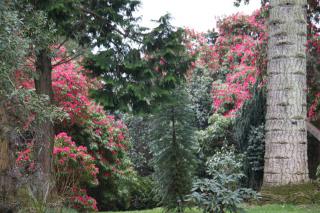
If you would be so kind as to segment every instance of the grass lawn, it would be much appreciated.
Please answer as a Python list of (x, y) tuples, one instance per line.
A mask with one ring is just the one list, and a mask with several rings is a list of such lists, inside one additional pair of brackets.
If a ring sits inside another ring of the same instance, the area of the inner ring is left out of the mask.
[[(253, 206), (249, 206), (245, 208), (247, 213), (320, 213), (320, 206), (310, 206), (312, 205), (304, 206), (285, 205), (271, 204), (273, 205)], [(110, 213), (162, 213), (161, 208), (155, 208), (157, 209), (147, 210), (135, 211), (115, 212), (107, 212)], [(199, 210), (193, 209), (189, 210), (188, 210), (184, 213), (203, 213)]]

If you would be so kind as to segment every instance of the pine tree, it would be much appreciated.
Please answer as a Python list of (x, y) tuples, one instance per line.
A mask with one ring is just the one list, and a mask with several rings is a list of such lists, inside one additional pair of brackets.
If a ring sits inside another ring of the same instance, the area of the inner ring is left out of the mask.
[(101, 78), (105, 82), (102, 89), (92, 92), (92, 95), (109, 110), (114, 111), (116, 110), (149, 113), (162, 102), (167, 100), (171, 90), (175, 89), (177, 86), (185, 81), (185, 75), (194, 58), (190, 56), (184, 44), (185, 34), (183, 29), (172, 26), (170, 22), (170, 15), (167, 14), (159, 18), (156, 22), (159, 25), (150, 31), (140, 36), (139, 48), (128, 47), (127, 49), (111, 49), (93, 54), (86, 58), (87, 69), (93, 70), (95, 76)]
[(155, 170), (154, 175), (157, 185), (157, 193), (161, 198), (161, 202), (164, 207), (166, 212), (183, 212), (185, 205), (184, 199), (185, 195), (189, 194), (192, 186), (192, 179), (196, 161), (194, 153), (195, 146), (194, 133), (194, 128), (192, 124), (194, 123), (194, 116), (193, 112), (189, 106), (189, 102), (187, 94), (180, 86), (171, 94), (172, 101), (162, 104), (159, 108), (159, 112), (153, 116), (151, 150), (153, 154), (153, 165)]

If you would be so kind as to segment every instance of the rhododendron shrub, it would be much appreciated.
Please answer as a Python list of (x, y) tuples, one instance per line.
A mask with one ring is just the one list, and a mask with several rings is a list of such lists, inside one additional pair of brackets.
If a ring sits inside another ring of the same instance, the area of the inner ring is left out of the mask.
[(307, 70), (308, 80), (308, 117), (312, 120), (314, 121), (319, 119), (320, 105), (320, 90), (319, 92), (320, 85), (319, 80), (318, 80), (320, 76), (320, 62), (319, 58), (320, 52), (320, 33), (316, 32), (316, 28), (312, 24), (311, 28), (311, 32), (315, 32), (310, 35), (309, 34), (308, 42), (308, 46), (307, 44), (308, 50)]
[(76, 209), (80, 212), (87, 212), (98, 211), (97, 204), (96, 200), (92, 197), (88, 195), (86, 190), (85, 189), (81, 189), (74, 187), (71, 191), (71, 196), (69, 200), (67, 201), (67, 205), (75, 209)]
[(80, 143), (88, 147), (89, 153), (96, 159), (96, 163), (99, 169), (98, 179), (99, 181), (99, 186), (89, 190), (98, 201), (98, 205), (102, 208), (109, 208), (113, 206), (113, 202), (118, 202), (117, 199), (119, 199), (118, 194), (122, 191), (117, 187), (121, 187), (121, 181), (128, 179), (133, 172), (131, 166), (131, 164), (127, 156), (128, 143), (127, 128), (120, 120), (116, 120), (115, 117), (106, 114), (102, 107), (96, 104), (92, 104), (89, 109), (90, 112), (90, 116), (83, 125), (75, 125), (74, 128), (70, 129), (70, 134)]
[(55, 136), (55, 144), (53, 154), (54, 158), (54, 171), (56, 184), (56, 188), (59, 195), (67, 198), (65, 202), (66, 205), (76, 209), (81, 212), (94, 211), (98, 211), (95, 199), (87, 195), (86, 190), (80, 188), (90, 185), (98, 185), (97, 175), (99, 170), (95, 164), (95, 159), (87, 152), (87, 148), (83, 146), (77, 146), (75, 142), (64, 132), (62, 132)]
[(56, 186), (59, 194), (67, 194), (72, 188), (76, 186), (80, 186), (84, 184), (98, 185), (97, 175), (99, 171), (95, 164), (95, 160), (88, 152), (86, 147), (82, 146), (77, 146), (76, 144), (67, 133), (63, 132), (55, 136), (55, 144), (53, 153), (54, 159), (55, 180), (58, 184)]
[[(235, 14), (220, 20), (217, 25), (219, 33), (213, 44), (202, 34), (195, 34), (192, 32), (190, 37), (194, 38), (189, 46), (191, 48), (190, 52), (197, 51), (198, 60), (195, 62), (196, 69), (208, 70), (212, 79), (211, 86), (211, 113), (208, 114), (208, 126), (202, 129), (197, 132), (197, 138), (203, 155), (207, 157), (211, 156), (216, 152), (218, 147), (227, 144), (235, 144), (241, 151), (246, 149), (247, 144), (242, 143), (234, 138), (237, 133), (242, 130), (235, 129), (235, 124), (242, 112), (243, 107), (247, 102), (252, 100), (256, 90), (263, 89), (266, 69), (266, 54), (267, 36), (265, 32), (264, 18), (267, 9), (263, 8), (250, 15)], [(249, 127), (246, 129), (250, 129), (251, 121), (244, 119)], [(247, 142), (247, 132), (244, 137)]]
[(241, 108), (246, 100), (249, 100), (252, 96), (252, 88), (255, 83), (257, 78), (264, 71), (261, 64), (266, 64), (266, 59), (261, 60), (261, 56), (264, 55), (266, 44), (266, 37), (264, 21), (265, 7), (249, 16), (247, 15), (236, 14), (220, 20), (218, 23), (219, 36), (215, 38), (214, 43), (210, 43), (210, 41), (206, 35), (202, 33), (197, 33), (188, 29), (186, 30), (190, 40), (186, 44), (191, 54), (197, 54), (197, 60), (194, 67), (206, 68), (210, 71), (216, 80), (212, 85), (213, 113), (219, 113), (229, 117), (235, 117), (237, 113)]
[[(55, 159), (55, 165), (57, 182), (63, 182), (58, 191), (62, 193), (72, 186), (72, 182), (78, 174), (77, 172), (81, 173), (75, 185), (82, 185), (81, 182), (87, 182), (84, 185), (94, 197), (99, 197), (99, 202), (103, 201), (108, 202), (105, 196), (114, 196), (118, 191), (117, 186), (123, 178), (128, 178), (132, 172), (130, 162), (127, 157), (128, 139), (126, 126), (121, 121), (110, 115), (100, 106), (89, 97), (89, 90), (98, 88), (102, 84), (95, 79), (88, 77), (89, 71), (85, 70), (77, 61), (70, 61), (60, 65), (54, 66), (52, 74), (54, 97), (54, 103), (64, 111), (66, 116), (62, 122), (54, 124), (57, 132), (63, 132), (56, 136), (57, 143), (54, 151)], [(22, 87), (33, 90), (34, 86), (33, 82), (27, 75), (17, 72), (18, 81)], [(54, 63), (59, 63), (64, 55), (67, 54), (65, 48), (61, 47), (53, 59)], [(69, 169), (77, 166), (86, 170), (79, 169), (78, 171)], [(92, 186), (99, 181), (99, 185), (96, 188)], [(103, 196), (98, 195), (99, 190)], [(75, 142), (72, 143), (71, 136)]]
[[(252, 86), (258, 82), (260, 89), (265, 83), (267, 57), (266, 53), (267, 45), (267, 37), (265, 20), (268, 12), (267, 6), (255, 12), (251, 15), (245, 15), (237, 14), (221, 19), (218, 23), (218, 27), (219, 35), (216, 39), (214, 44), (209, 42), (204, 33), (197, 33), (189, 29), (186, 30), (189, 36), (189, 42), (186, 44), (191, 54), (198, 54), (198, 58), (194, 66), (209, 68), (212, 73), (217, 79), (212, 85), (213, 109), (213, 113), (220, 113), (228, 117), (235, 117), (246, 101), (252, 99)], [(320, 68), (319, 53), (320, 55), (320, 38), (319, 29), (317, 25), (310, 23), (309, 28), (308, 41), (307, 45), (308, 49), (308, 66), (307, 70), (308, 74), (308, 117), (313, 120), (318, 120), (320, 109), (320, 95), (319, 91), (320, 85), (318, 80), (320, 76), (319, 72)]]
[(199, 67), (204, 67), (212, 71), (216, 70), (218, 68), (217, 63), (218, 56), (216, 51), (214, 49), (214, 43), (216, 38), (216, 34), (214, 33), (212, 34), (213, 38), (211, 39), (208, 38), (209, 34), (207, 33), (200, 33), (186, 27), (185, 31), (187, 36), (185, 43), (190, 55), (198, 57), (196, 61), (192, 63), (192, 68)]
[(54, 68), (53, 75), (53, 79), (54, 99), (58, 106), (62, 107), (70, 119), (64, 121), (59, 127), (61, 131), (65, 131), (72, 136), (78, 144), (87, 147), (89, 153), (95, 158), (95, 162), (99, 169), (98, 178), (100, 185), (95, 189), (91, 188), (90, 192), (99, 197), (98, 204), (109, 201), (104, 196), (96, 195), (98, 191), (107, 196), (116, 195), (118, 190), (117, 186), (121, 179), (128, 177), (132, 170), (127, 155), (128, 142), (127, 129), (121, 120), (117, 120), (114, 116), (108, 115), (106, 111), (99, 105), (94, 102), (88, 95), (90, 90), (99, 87), (99, 83), (94, 79), (90, 79), (81, 66), (76, 66), (73, 61), (67, 64), (61, 65)]
[[(214, 112), (220, 113), (228, 117), (234, 117), (242, 107), (245, 101), (249, 100), (253, 96), (251, 91), (258, 77), (264, 70), (260, 70), (258, 64), (257, 64), (261, 51), (266, 44), (266, 38), (264, 20), (262, 16), (264, 9), (261, 9), (250, 16), (237, 14), (231, 16), (221, 20), (218, 24), (220, 34), (213, 49), (217, 56), (218, 69), (216, 70), (219, 80), (213, 83), (212, 93), (213, 97), (213, 104)], [(264, 60), (262, 63), (266, 63)]]
[(36, 168), (35, 167), (35, 163), (33, 159), (32, 152), (33, 143), (27, 143), (26, 146), (19, 147), (20, 151), (17, 152), (16, 164), (18, 167), (21, 174), (22, 175), (30, 175), (34, 173)]
[[(88, 152), (86, 147), (82, 146), (77, 146), (75, 142), (64, 132), (62, 132), (55, 136), (53, 155), (53, 159), (56, 189), (59, 195), (65, 198), (65, 203), (67, 206), (75, 208), (81, 212), (92, 211), (97, 211), (96, 200), (86, 194), (86, 190), (80, 188), (92, 185), (97, 185), (98, 181), (97, 177), (99, 170), (95, 164), (95, 160)], [(32, 156), (32, 144), (28, 144), (27, 148), (19, 152), (16, 161), (19, 168), (23, 175), (32, 175), (35, 170), (34, 163)]]
[(100, 86), (100, 83), (95, 80), (88, 77), (87, 72), (81, 66), (77, 66), (75, 62), (69, 62), (69, 63), (55, 67), (53, 73), (53, 79), (54, 99), (58, 106), (62, 107), (68, 115), (70, 119), (65, 120), (58, 128), (62, 131), (66, 132), (80, 145), (86, 147), (88, 151), (95, 159), (95, 163), (99, 169), (97, 176), (99, 183), (98, 187), (92, 187), (88, 188), (89, 192), (93, 197), (97, 198), (98, 204), (102, 209), (112, 205), (112, 200), (119, 200), (118, 194), (121, 190), (119, 188), (124, 179), (128, 178), (132, 172), (130, 162), (127, 157), (128, 139), (126, 126), (121, 121), (110, 115), (99, 105), (94, 102), (88, 95), (90, 89), (94, 89)]

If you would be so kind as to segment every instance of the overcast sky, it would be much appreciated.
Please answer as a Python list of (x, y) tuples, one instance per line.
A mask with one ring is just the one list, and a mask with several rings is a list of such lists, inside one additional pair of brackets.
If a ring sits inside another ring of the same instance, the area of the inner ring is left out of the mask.
[(243, 5), (238, 8), (233, 6), (234, 0), (141, 0), (142, 4), (138, 14), (143, 16), (142, 25), (150, 27), (155, 26), (149, 21), (152, 19), (157, 19), (161, 16), (168, 12), (172, 15), (173, 19), (173, 25), (183, 27), (188, 27), (200, 32), (201, 31), (206, 31), (215, 27), (216, 21), (218, 17), (222, 17), (226, 15), (230, 15), (239, 12), (249, 14), (260, 7), (260, 0), (251, 0), (249, 5)]

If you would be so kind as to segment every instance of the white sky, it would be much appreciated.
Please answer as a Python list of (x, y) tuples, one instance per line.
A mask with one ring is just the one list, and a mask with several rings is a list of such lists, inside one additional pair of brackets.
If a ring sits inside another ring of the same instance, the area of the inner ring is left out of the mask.
[(251, 0), (249, 5), (242, 5), (238, 8), (233, 6), (234, 0), (141, 0), (142, 4), (138, 13), (138, 15), (142, 15), (142, 22), (141, 22), (143, 26), (151, 27), (155, 26), (149, 21), (152, 19), (157, 19), (168, 11), (173, 18), (172, 23), (176, 26), (183, 27), (187, 27), (193, 29), (200, 32), (209, 30), (216, 26), (216, 21), (218, 17), (221, 17), (239, 12), (242, 13), (249, 14), (260, 7), (260, 0)]

